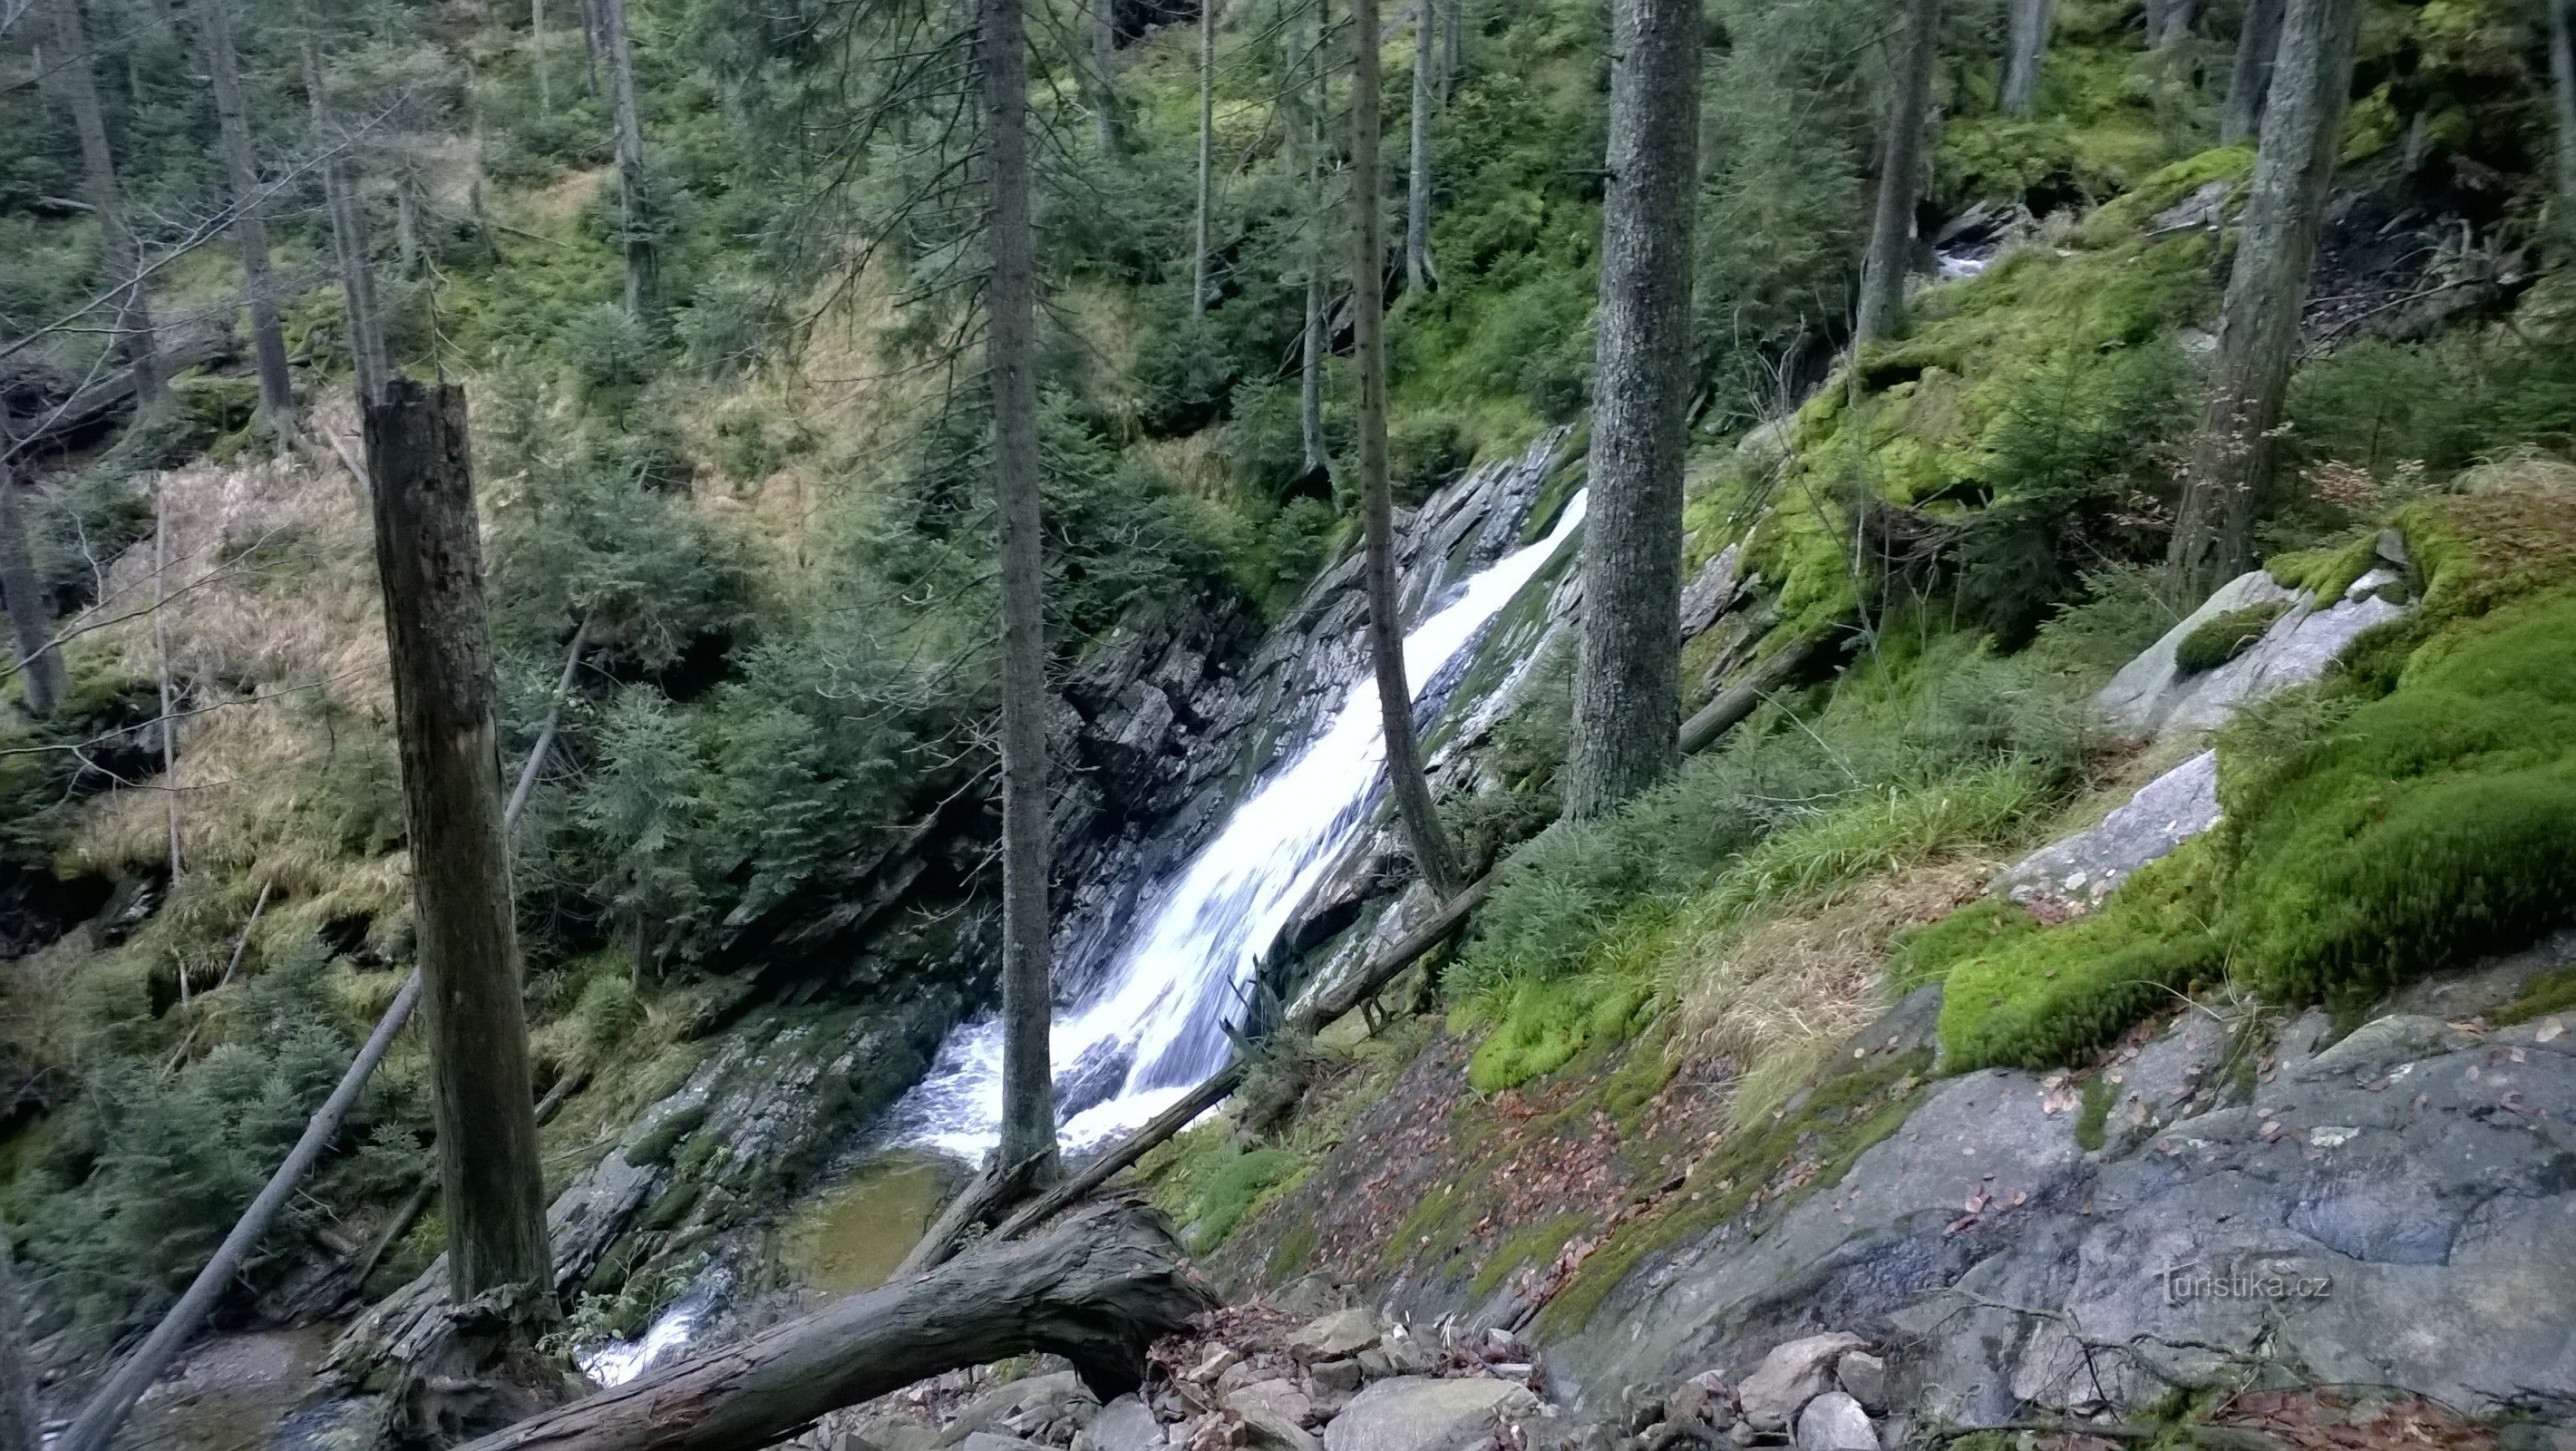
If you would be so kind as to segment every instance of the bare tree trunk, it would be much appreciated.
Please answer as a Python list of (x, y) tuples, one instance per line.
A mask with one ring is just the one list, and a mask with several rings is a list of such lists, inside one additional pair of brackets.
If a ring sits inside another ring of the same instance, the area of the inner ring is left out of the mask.
[[(2222, 118), (2221, 145), (2236, 145), (2255, 138), (2260, 126), (2279, 48), (2284, 0), (2247, 0), (2245, 15), (2234, 57)], [(2551, 0), (2554, 7), (2565, 0)]]
[(1214, 193), (1213, 164), (1213, 94), (1217, 0), (1200, 0), (1198, 32), (1198, 121), (1196, 171), (1196, 198), (1192, 269), (1192, 315), (1203, 313), (1210, 299), (1211, 234)]
[(501, 793), (489, 642), (462, 388), (391, 381), (384, 401), (364, 410), (369, 473), (376, 488), (375, 522), (416, 897), (418, 959), (426, 988), (434, 1106), (454, 1301), (460, 1306), (481, 1300), (524, 1333), (554, 1317), (547, 1236)]
[(2557, 194), (2555, 209), (2561, 213), (2557, 229), (2563, 237), (2576, 237), (2576, 0), (2547, 0), (2556, 129)]
[(47, 71), (72, 119), (82, 155), (85, 197), (101, 230), (103, 268), (110, 282), (120, 287), (115, 324), (119, 347), (135, 377), (138, 413), (151, 417), (167, 410), (169, 397), (143, 279), (140, 249), (125, 217), (122, 189), (104, 123), (86, 33), (77, 0), (48, 0), (51, 37), (64, 60)]
[(1106, 154), (1123, 150), (1125, 127), (1113, 79), (1116, 66), (1117, 35), (1115, 0), (1089, 0), (1091, 66), (1088, 78), (1092, 91), (1096, 145)]
[(2252, 564), (2252, 519), (2270, 489), (2290, 372), (2299, 346), (2307, 288), (2348, 104), (2361, 12), (2361, 0), (2288, 0), (2279, 59), (2224, 305), (2213, 395), (2194, 445), (2170, 554), (2178, 594), (2196, 594)]
[(2009, 116), (2026, 116), (2032, 113), (2052, 33), (2056, 0), (2011, 0), (2007, 61), (2001, 95), (2001, 110)]
[[(327, 161), (323, 175), (326, 208), (330, 220), (335, 263), (342, 285), (344, 319), (360, 400), (368, 402), (380, 401), (389, 369), (374, 286), (358, 170), (343, 154)], [(303, 65), (316, 146), (330, 146), (337, 142), (318, 48), (309, 37), (303, 44)]]
[(1440, 24), (1441, 53), (1439, 99), (1444, 110), (1451, 100), (1456, 86), (1463, 76), (1464, 0), (1445, 0), (1445, 11)]
[(1416, 294), (1437, 286), (1437, 276), (1429, 255), (1428, 231), (1432, 192), (1430, 142), (1438, 46), (1435, 17), (1436, 0), (1415, 0), (1415, 42), (1409, 120), (1405, 264), (1408, 289)]
[(1942, 0), (1907, 0), (1897, 87), (1886, 121), (1871, 239), (1864, 268), (1855, 334), (1856, 343), (1865, 343), (1890, 337), (1902, 326), (1905, 284), (1911, 263), (1933, 79), (1938, 62)]
[(1354, 0), (1350, 24), (1353, 38), (1350, 159), (1353, 244), (1351, 254), (1352, 308), (1357, 388), (1357, 465), (1362, 496), (1370, 647), (1380, 705), (1389, 778), (1404, 836), (1424, 880), (1439, 898), (1453, 896), (1460, 878), (1455, 856), (1439, 820), (1423, 770), (1403, 652), (1404, 628), (1398, 597), (1387, 438), (1387, 364), (1384, 333), (1384, 244), (1379, 151), (1381, 123), (1379, 19), (1376, 0)]
[(196, 10), (217, 114), (220, 142), (235, 218), (233, 229), (241, 253), (259, 385), (261, 425), (276, 439), (290, 438), (295, 430), (295, 407), (289, 361), (285, 348), (263, 214), (264, 206), (240, 79), (233, 30), (233, 0), (197, 0)]
[(44, 719), (58, 708), (69, 686), (60, 647), (53, 642), (55, 623), (35, 565), (33, 551), (22, 513), (13, 462), (0, 456), (0, 604), (5, 606), (19, 669), (22, 696), (29, 714)]
[(634, 78), (626, 0), (597, 0), (598, 15), (608, 63), (614, 128), (614, 146), (620, 189), (625, 308), (631, 317), (643, 320), (655, 294), (656, 260)]
[(5, 1221), (0, 1221), (0, 1451), (42, 1451), (42, 1425), (35, 1394), (36, 1371), (25, 1333), (25, 1318), (14, 1270), (14, 1251)]
[(548, 36), (545, 0), (531, 0), (531, 55), (539, 99), (541, 116), (551, 117), (551, 95), (550, 66), (547, 52)]
[(2171, 47), (2189, 36), (2197, 17), (2198, 0), (2144, 0), (2143, 8), (2147, 43), (2151, 49), (2160, 50)]
[(1317, 259), (1311, 259), (1305, 284), (1300, 377), (1300, 421), (1304, 471), (1309, 477), (1330, 467), (1323, 425), (1323, 385), (1324, 355), (1330, 345), (1326, 329), (1324, 280)]
[(1022, 0), (981, 0), (980, 70), (989, 201), (988, 205), (987, 364), (992, 390), (994, 492), (999, 522), (1002, 659), (1002, 763), (1004, 904), (1003, 1021), (1003, 1111), (997, 1166), (1023, 1192), (1059, 1177), (1051, 1061), (1051, 841), (1040, 463), (1037, 438), (1036, 287), (1027, 106), (1027, 54)]
[(1573, 692), (1573, 746), (1567, 770), (1567, 812), (1578, 819), (1600, 816), (1668, 772), (1677, 758), (1680, 574), (1686, 417), (1695, 374), (1689, 327), (1698, 154), (1702, 13), (1697, 0), (1613, 0), (1606, 190), (1599, 284), (1597, 385), (1591, 459), (1591, 510), (1585, 528), (1583, 628)]
[[(175, 769), (176, 716), (171, 684), (166, 602), (169, 561), (165, 478), (156, 474), (153, 489), (154, 508), (153, 627), (160, 718), (157, 731), (162, 762), (170, 883), (175, 887), (184, 872), (178, 790)], [(180, 962), (179, 981), (183, 1003), (187, 996), (187, 964)]]
[(1324, 124), (1327, 102), (1327, 72), (1320, 55), (1329, 26), (1329, 0), (1314, 0), (1314, 28), (1300, 61), (1299, 106), (1309, 210), (1303, 247), (1305, 278), (1300, 378), (1300, 420), (1305, 474), (1310, 477), (1329, 468), (1329, 453), (1324, 432), (1323, 393), (1325, 360), (1331, 345), (1327, 319), (1327, 250), (1321, 241), (1328, 212), (1323, 182)]

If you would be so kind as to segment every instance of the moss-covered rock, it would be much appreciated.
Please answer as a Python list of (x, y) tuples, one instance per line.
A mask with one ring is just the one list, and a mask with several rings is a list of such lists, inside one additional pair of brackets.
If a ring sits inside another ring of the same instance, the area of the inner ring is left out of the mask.
[(2176, 644), (2175, 666), (2186, 675), (2206, 672), (2231, 662), (2258, 643), (2287, 610), (2286, 602), (2272, 601), (2215, 616), (2189, 632)]

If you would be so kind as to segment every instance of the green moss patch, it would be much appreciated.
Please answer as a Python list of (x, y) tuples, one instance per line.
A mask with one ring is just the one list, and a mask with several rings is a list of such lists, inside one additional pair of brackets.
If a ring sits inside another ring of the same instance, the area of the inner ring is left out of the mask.
[(2286, 602), (2274, 601), (2218, 615), (2190, 631), (2175, 647), (2175, 664), (2186, 675), (2214, 670), (2234, 660), (2258, 643), (2288, 610)]

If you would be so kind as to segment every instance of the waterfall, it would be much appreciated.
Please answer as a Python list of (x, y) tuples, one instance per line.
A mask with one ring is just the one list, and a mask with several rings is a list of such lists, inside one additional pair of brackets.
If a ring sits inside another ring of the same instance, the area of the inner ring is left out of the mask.
[[(1065, 1151), (1077, 1155), (1138, 1127), (1225, 1066), (1231, 1051), (1226, 1028), (1237, 1020), (1263, 953), (1364, 827), (1383, 785), (1383, 736), (1375, 688), (1366, 677), (1350, 686), (1322, 732), (1264, 778), (1166, 888), (1146, 903), (1098, 985), (1056, 1014), (1051, 1046)], [(961, 1027), (947, 1040), (928, 1076), (893, 1110), (894, 1139), (979, 1162), (997, 1141), (1002, 1096), (999, 1022), (989, 1017)], [(1518, 591), (1552, 559), (1583, 518), (1585, 498), (1578, 492), (1545, 540), (1520, 548), (1469, 579), (1405, 638), (1406, 667), (1417, 697), (1468, 651)]]

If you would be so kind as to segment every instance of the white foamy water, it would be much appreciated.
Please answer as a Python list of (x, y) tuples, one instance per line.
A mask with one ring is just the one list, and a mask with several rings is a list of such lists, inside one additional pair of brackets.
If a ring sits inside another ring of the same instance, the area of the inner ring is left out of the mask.
[[(1383, 780), (1384, 738), (1373, 678), (1365, 675), (1348, 689), (1323, 732), (1263, 779), (1167, 888), (1146, 905), (1098, 986), (1056, 1015), (1050, 1048), (1062, 1103), (1075, 1110), (1059, 1129), (1065, 1151), (1079, 1154), (1147, 1121), (1224, 1067), (1232, 1052), (1226, 1028), (1239, 1022), (1261, 955), (1363, 827)], [(928, 1075), (895, 1109), (898, 1141), (934, 1148), (976, 1163), (999, 1141), (1001, 1049), (998, 1021), (987, 1018), (952, 1032)], [(1404, 643), (1408, 678), (1417, 695), (1470, 647), (1519, 590), (1550, 561), (1583, 518), (1586, 497), (1578, 492), (1546, 539), (1516, 551), (1468, 580), (1456, 598), (1412, 630)]]

